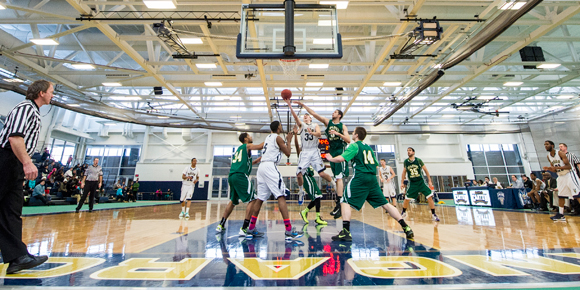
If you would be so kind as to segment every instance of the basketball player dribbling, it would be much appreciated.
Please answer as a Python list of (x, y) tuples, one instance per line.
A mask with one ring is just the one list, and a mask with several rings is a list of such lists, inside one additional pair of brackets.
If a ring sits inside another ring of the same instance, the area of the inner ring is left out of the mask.
[(396, 175), (394, 171), (390, 166), (386, 164), (386, 160), (381, 158), (380, 162), (379, 173), (380, 180), (383, 185), (383, 193), (386, 198), (389, 199), (393, 206), (397, 207), (396, 195), (397, 195), (394, 183), (394, 179)]
[(261, 158), (252, 161), (251, 150), (259, 150), (263, 149), (264, 142), (254, 146), (252, 136), (247, 133), (243, 133), (239, 135), (239, 140), (242, 144), (232, 156), (230, 172), (228, 178), (228, 182), (230, 190), (230, 201), (227, 205), (220, 223), (216, 229), (216, 233), (223, 234), (225, 231), (225, 223), (232, 212), (235, 206), (239, 204), (239, 200), (247, 204), (245, 220), (239, 232), (239, 236), (244, 236), (248, 238), (254, 237), (248, 233), (247, 229), (249, 226), (252, 206), (255, 201), (255, 190), (249, 178), (252, 170), (252, 165), (258, 163)]
[(543, 167), (543, 170), (554, 172), (558, 175), (557, 182), (559, 205), (559, 212), (550, 218), (554, 221), (566, 221), (564, 214), (565, 199), (576, 199), (580, 201), (580, 180), (571, 165), (566, 154), (561, 151), (556, 151), (554, 141), (546, 140), (544, 144), (545, 149), (549, 152), (547, 156), (549, 162), (552, 165), (548, 167)]
[[(293, 134), (289, 131), (285, 142), (279, 134), (283, 132), (282, 124), (278, 121), (274, 121), (270, 124), (271, 134), (267, 136), (264, 142), (264, 147), (262, 151), (262, 158), (258, 167), (257, 176), (257, 198), (252, 208), (252, 214), (249, 227), (248, 232), (255, 236), (259, 236), (259, 232), (255, 229), (257, 220), (262, 205), (272, 194), (277, 199), (280, 213), (282, 215), (285, 227), (285, 239), (290, 240), (302, 237), (303, 233), (292, 228), (286, 201), (286, 197), (289, 193), (282, 179), (282, 176), (276, 167), (282, 159), (281, 153), (289, 157), (291, 153), (291, 149), (290, 144)], [(290, 101), (286, 99), (286, 103), (290, 106)]]
[[(331, 120), (330, 120), (319, 115), (300, 101), (294, 101), (294, 103), (303, 107), (308, 113), (326, 126), (325, 133), (329, 142), (329, 154), (332, 156), (336, 156), (340, 155), (344, 152), (346, 147), (351, 141), (351, 139), (348, 133), (348, 128), (341, 121), (344, 113), (340, 110), (336, 110), (333, 112)], [(341, 162), (337, 163), (331, 163), (331, 169), (336, 180), (336, 205), (331, 214), (336, 219), (341, 216), (340, 196), (343, 192), (344, 186), (343, 179), (347, 178), (349, 174), (348, 163), (346, 162)]]
[[(191, 166), (187, 166), (182, 173), (182, 184), (180, 200), (181, 202), (182, 210), (179, 217), (189, 218), (189, 211), (191, 203), (191, 199), (193, 195), (194, 191), (195, 183), (199, 182), (199, 173), (196, 167), (197, 161), (195, 157), (191, 161)], [(187, 202), (187, 208), (186, 205), (186, 200)]]

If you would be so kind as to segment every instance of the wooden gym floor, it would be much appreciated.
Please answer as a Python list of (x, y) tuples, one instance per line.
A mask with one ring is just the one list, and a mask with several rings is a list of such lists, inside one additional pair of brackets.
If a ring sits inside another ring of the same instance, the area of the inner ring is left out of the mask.
[(334, 220), (329, 216), (333, 202), (323, 201), (322, 217), (330, 223), (325, 227), (316, 226), (313, 211), (309, 215), (311, 224), (305, 225), (298, 212), (303, 206), (290, 203), (291, 220), (296, 228), (305, 230), (305, 237), (290, 243), (285, 242), (283, 236), (284, 226), (275, 201), (264, 204), (257, 228), (266, 233), (265, 237), (252, 240), (240, 239), (237, 234), (243, 220), (245, 205), (236, 207), (226, 226), (227, 233), (217, 236), (214, 230), (225, 208), (226, 202), (198, 202), (192, 204), (189, 220), (177, 218), (182, 208), (177, 204), (76, 213), (69, 213), (24, 217), (23, 238), (32, 254), (45, 254), (50, 256), (49, 262), (37, 268), (14, 275), (5, 275), (5, 265), (0, 268), (0, 286), (44, 286), (89, 288), (94, 287), (266, 287), (270, 286), (285, 287), (303, 286), (314, 287), (355, 286), (359, 288), (394, 285), (404, 288), (506, 289), (566, 287), (572, 289), (580, 286), (580, 217), (569, 217), (567, 222), (552, 222), (547, 214), (516, 211), (504, 211), (472, 207), (438, 206), (439, 224), (432, 221), (427, 205), (412, 205), (407, 221), (416, 234), (413, 242), (405, 238), (398, 223), (378, 209), (373, 209), (367, 204), (361, 212), (354, 211), (351, 226), (353, 243), (334, 242), (330, 239), (342, 226), (342, 219)]

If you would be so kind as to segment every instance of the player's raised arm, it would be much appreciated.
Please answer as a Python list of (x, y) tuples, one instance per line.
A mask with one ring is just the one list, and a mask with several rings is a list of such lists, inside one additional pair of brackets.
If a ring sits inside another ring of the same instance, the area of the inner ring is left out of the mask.
[(316, 119), (321, 122), (326, 126), (328, 126), (328, 124), (329, 120), (326, 118), (319, 115), (307, 106), (302, 103), (303, 102), (298, 101), (294, 101), (294, 103), (299, 105), (303, 107), (308, 113)]
[(301, 127), (302, 123), (299, 117), (295, 112), (292, 107), (292, 104), (289, 99), (285, 102), (288, 104), (289, 109), (291, 112), (295, 120), (296, 124), (299, 130)]

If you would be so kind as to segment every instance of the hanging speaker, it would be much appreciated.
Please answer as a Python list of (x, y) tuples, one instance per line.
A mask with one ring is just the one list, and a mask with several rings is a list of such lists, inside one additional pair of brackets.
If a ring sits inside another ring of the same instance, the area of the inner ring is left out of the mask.
[[(538, 46), (527, 46), (518, 51), (520, 52), (521, 60), (524, 62), (528, 61), (531, 62), (544, 62), (545, 60), (542, 48)], [(524, 69), (536, 69), (536, 65), (524, 65)]]
[(161, 87), (153, 87), (154, 93), (156, 95), (163, 95), (163, 88)]

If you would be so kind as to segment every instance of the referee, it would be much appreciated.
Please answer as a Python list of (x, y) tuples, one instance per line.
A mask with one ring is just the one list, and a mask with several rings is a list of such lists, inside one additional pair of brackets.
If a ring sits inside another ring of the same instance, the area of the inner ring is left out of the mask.
[(4, 263), (9, 263), (6, 274), (12, 274), (22, 270), (33, 268), (47, 261), (48, 256), (33, 256), (28, 253), (27, 247), (22, 241), (22, 230), (23, 184), (24, 180), (35, 180), (38, 175), (38, 170), (30, 158), (37, 144), (41, 124), (39, 108), (50, 103), (52, 99), (54, 89), (52, 84), (45, 80), (37, 80), (29, 86), (26, 95), (26, 99), (14, 107), (9, 113), (4, 127), (0, 132), (0, 249)]
[(93, 165), (88, 167), (85, 171), (83, 179), (81, 185), (81, 189), (83, 189), (83, 194), (77, 207), (76, 212), (78, 213), (82, 207), (88, 194), (89, 196), (89, 212), (92, 212), (93, 208), (93, 204), (95, 199), (95, 195), (98, 188), (101, 188), (103, 175), (102, 168), (98, 165), (99, 161), (98, 157), (93, 159)]

